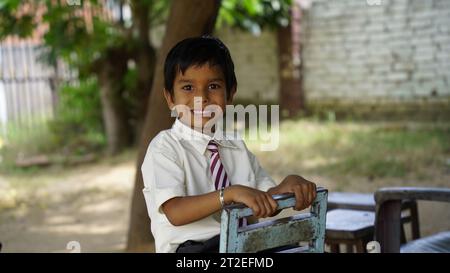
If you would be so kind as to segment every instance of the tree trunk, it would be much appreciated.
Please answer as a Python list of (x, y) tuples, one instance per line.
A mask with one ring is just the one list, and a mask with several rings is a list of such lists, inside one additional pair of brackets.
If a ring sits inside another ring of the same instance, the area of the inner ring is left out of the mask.
[(150, 221), (142, 191), (143, 187), (142, 175), (140, 170), (148, 145), (154, 136), (162, 130), (170, 128), (173, 122), (172, 118), (163, 96), (163, 67), (165, 58), (169, 50), (179, 41), (185, 38), (207, 34), (212, 32), (220, 5), (220, 0), (209, 1), (199, 0), (185, 0), (181, 1), (173, 1), (168, 21), (166, 25), (166, 33), (161, 47), (158, 53), (155, 74), (144, 124), (139, 146), (134, 189), (131, 207), (131, 213), (130, 224), (128, 234), (127, 251), (151, 251), (151, 244), (153, 240), (150, 228)]
[(135, 99), (137, 103), (135, 110), (136, 121), (135, 128), (135, 133), (137, 141), (139, 141), (139, 137), (141, 136), (147, 110), (148, 110), (149, 96), (150, 96), (154, 73), (156, 58), (155, 50), (149, 45), (142, 45), (138, 53), (138, 57), (136, 58), (137, 68), (137, 87)]
[(102, 113), (107, 139), (107, 153), (111, 155), (119, 152), (131, 143), (131, 131), (128, 122), (128, 116), (122, 96), (124, 88), (122, 80), (126, 72), (127, 59), (123, 50), (117, 49), (111, 49), (107, 54), (103, 60), (96, 64), (97, 67), (96, 72), (98, 78), (100, 91), (100, 96), (102, 107)]
[(291, 11), (291, 19), (289, 25), (285, 27), (279, 27), (277, 30), (277, 37), (279, 61), (279, 75), (280, 81), (279, 98), (282, 118), (290, 118), (299, 114), (301, 110), (304, 110), (304, 96), (302, 88), (301, 65), (301, 54), (300, 31), (301, 7), (294, 1)]
[(137, 141), (141, 135), (143, 125), (148, 106), (149, 97), (151, 90), (153, 80), (156, 58), (156, 53), (150, 42), (150, 20), (149, 16), (152, 2), (136, 0), (132, 2), (132, 11), (135, 24), (134, 27), (138, 34), (136, 42), (135, 54), (133, 54), (137, 70), (137, 82), (134, 99), (136, 103), (134, 110), (134, 116), (136, 117), (134, 129)]

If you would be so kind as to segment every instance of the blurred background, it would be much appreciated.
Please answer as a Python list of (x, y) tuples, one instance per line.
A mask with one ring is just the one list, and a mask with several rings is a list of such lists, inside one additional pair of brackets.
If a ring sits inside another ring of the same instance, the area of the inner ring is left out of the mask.
[[(207, 0), (141, 0), (52, 0), (38, 1), (0, 0), (0, 240), (4, 252), (68, 252), (67, 242), (78, 241), (83, 252), (153, 251), (152, 239), (141, 189), (140, 165), (148, 143), (158, 130), (170, 127), (166, 106), (161, 111), (161, 66), (168, 49), (184, 37), (211, 34), (218, 37), (230, 48), (239, 84), (235, 104), (281, 105), (280, 146), (275, 152), (261, 152), (257, 141), (249, 143), (249, 147), (276, 182), (294, 172), (331, 190), (371, 193), (383, 186), (405, 186), (450, 187), (450, 0)], [(450, 207), (446, 204), (421, 202), (419, 208), (422, 235), (450, 229)]]

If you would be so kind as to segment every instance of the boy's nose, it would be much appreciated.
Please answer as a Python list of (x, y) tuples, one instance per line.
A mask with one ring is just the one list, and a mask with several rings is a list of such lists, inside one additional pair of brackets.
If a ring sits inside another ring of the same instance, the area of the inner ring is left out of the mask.
[(194, 104), (199, 105), (201, 105), (203, 109), (209, 102), (209, 100), (208, 96), (203, 95), (201, 96), (195, 96), (194, 100)]
[(199, 96), (201, 96), (201, 100), (203, 104), (204, 104), (209, 102), (209, 98), (208, 89), (206, 88), (204, 89), (203, 89), (198, 93), (200, 93)]

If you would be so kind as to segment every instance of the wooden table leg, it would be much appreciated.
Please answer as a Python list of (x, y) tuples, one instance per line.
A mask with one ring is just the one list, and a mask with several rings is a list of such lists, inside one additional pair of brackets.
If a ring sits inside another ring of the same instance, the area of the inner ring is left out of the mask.
[(353, 244), (346, 244), (346, 252), (349, 253), (353, 253), (354, 252), (353, 249)]
[(340, 253), (340, 249), (339, 244), (330, 244), (330, 251), (333, 253)]
[(361, 239), (357, 241), (356, 246), (356, 252), (359, 253), (365, 253), (366, 251), (365, 245), (366, 247), (365, 240), (363, 239)]
[(411, 222), (412, 234), (412, 238), (413, 240), (421, 238), (420, 237), (419, 218), (417, 204), (417, 202), (415, 202), (411, 205), (410, 210)]

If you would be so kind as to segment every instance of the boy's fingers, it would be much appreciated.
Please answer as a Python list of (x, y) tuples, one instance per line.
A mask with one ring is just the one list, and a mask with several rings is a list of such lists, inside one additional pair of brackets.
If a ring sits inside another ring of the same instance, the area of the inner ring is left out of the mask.
[(277, 202), (276, 202), (270, 194), (267, 194), (268, 199), (274, 211), (275, 212), (278, 206)]
[(311, 204), (312, 200), (312, 194), (310, 185), (305, 185), (302, 189), (304, 192), (306, 196), (306, 199), (304, 204), (305, 208), (309, 206)]
[(297, 190), (294, 190), (294, 191), (296, 202), (294, 209), (295, 210), (299, 210), (301, 199), (302, 199), (301, 192)]
[(267, 203), (266, 199), (265, 201), (265, 196), (263, 195), (260, 196), (261, 206), (262, 206), (264, 210), (262, 214), (261, 212), (261, 217), (264, 218), (268, 214), (270, 209), (268, 204)]
[(308, 206), (310, 206), (314, 200), (314, 188), (312, 183), (307, 185), (306, 189), (308, 193)]
[(302, 185), (302, 191), (305, 198), (303, 204), (303, 208), (301, 209), (304, 209), (308, 207), (310, 203), (309, 188), (307, 184), (303, 184), (305, 185)]
[(264, 213), (262, 213), (261, 217), (267, 217), (267, 216), (270, 212), (270, 206), (267, 201), (266, 202), (265, 196), (261, 196), (261, 200), (262, 206), (264, 209)]
[(311, 188), (312, 197), (311, 202), (311, 203), (314, 202), (315, 198), (316, 200), (317, 192), (316, 186), (313, 182), (311, 185), (312, 190)]
[(263, 201), (264, 205), (265, 209), (266, 207), (266, 213), (262, 216), (265, 217), (266, 217), (270, 215), (272, 210), (272, 206), (270, 204), (269, 199), (268, 201), (266, 196), (262, 197), (265, 199)]
[(260, 211), (258, 215), (259, 218), (262, 218), (266, 213), (266, 209), (264, 203), (264, 201), (260, 198), (262, 197), (258, 197), (257, 199), (258, 205)]
[(303, 206), (304, 198), (302, 191), (299, 187), (297, 187), (294, 189), (294, 193), (296, 198), (296, 204), (294, 209), (297, 210), (301, 210)]
[(251, 207), (252, 211), (253, 211), (253, 215), (258, 218), (258, 216), (260, 212), (259, 206), (257, 202), (255, 201), (257, 200), (255, 200)]
[(260, 210), (259, 206), (256, 202), (253, 208), (252, 207), (253, 213), (253, 215), (258, 218), (259, 218)]
[(308, 203), (310, 205), (312, 204), (315, 198), (314, 197), (314, 193), (310, 190), (308, 194), (309, 198)]
[(311, 201), (310, 200), (310, 196), (309, 185), (307, 184), (302, 184), (301, 186), (301, 190), (304, 197), (302, 208), (303, 209), (307, 208), (309, 205)]
[(270, 200), (272, 199), (270, 195), (266, 194), (265, 193), (265, 197), (267, 206), (267, 210), (268, 212), (266, 217), (268, 217), (272, 215), (275, 211), (275, 208), (273, 204), (274, 200)]

